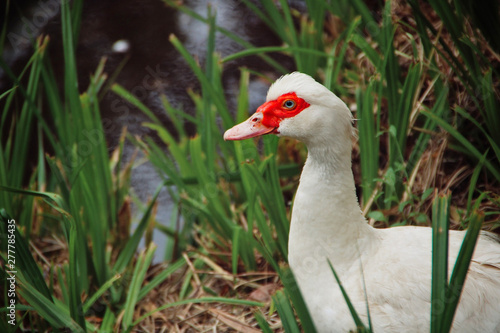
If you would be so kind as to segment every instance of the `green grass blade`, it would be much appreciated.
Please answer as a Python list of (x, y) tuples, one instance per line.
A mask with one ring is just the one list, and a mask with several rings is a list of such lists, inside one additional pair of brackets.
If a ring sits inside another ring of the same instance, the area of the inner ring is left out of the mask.
[(17, 187), (21, 187), (23, 176), (25, 175), (27, 163), (29, 142), (32, 140), (32, 132), (31, 128), (36, 113), (39, 113), (36, 107), (33, 99), (36, 95), (39, 88), (41, 70), (42, 66), (42, 59), (49, 40), (47, 38), (42, 41), (42, 39), (37, 39), (37, 51), (33, 57), (33, 61), (29, 76), (26, 92), (26, 98), (24, 102), (18, 119), (16, 123), (16, 136), (13, 143), (11, 159), (9, 164), (13, 167), (9, 168), (8, 181), (5, 185), (9, 185)]
[[(426, 111), (420, 112), (427, 117), (433, 120), (437, 124), (445, 130), (457, 140), (471, 155), (479, 161), (482, 159), (483, 154), (465, 137), (451, 125), (447, 122), (436, 115)], [(488, 171), (500, 182), (500, 172), (490, 161), (486, 160), (485, 165)]]
[(127, 242), (120, 254), (112, 270), (116, 273), (122, 273), (129, 264), (137, 250), (140, 241), (147, 227), (150, 222), (150, 218), (153, 206), (160, 192), (164, 185), (162, 183), (157, 189), (143, 216), (136, 229), (130, 238)]
[(430, 0), (429, 2), (439, 16), (450, 33), (450, 36), (453, 40), (456, 47), (459, 51), (462, 58), (473, 80), (478, 77), (479, 69), (478, 64), (472, 50), (462, 40), (464, 34), (465, 18), (456, 12), (454, 7), (448, 2), (436, 0)]
[(221, 60), (223, 63), (249, 56), (263, 54), (273, 52), (280, 52), (294, 54), (300, 54), (309, 56), (313, 56), (323, 58), (334, 58), (334, 55), (329, 55), (323, 51), (319, 51), (314, 49), (311, 49), (304, 47), (274, 46), (267, 46), (265, 47), (256, 47), (251, 49), (247, 49), (242, 51), (231, 54), (227, 56)]
[(342, 284), (336, 272), (333, 267), (332, 263), (328, 259), (328, 263), (337, 283), (346, 302), (352, 317), (355, 323), (358, 332), (368, 332), (370, 331), (366, 327), (357, 313), (357, 312), (350, 300), (347, 293)]
[(431, 299), (431, 332), (442, 332), (440, 327), (443, 316), (443, 310), (446, 305), (446, 291), (448, 287), (448, 235), (450, 194), (446, 195), (435, 196), (432, 212), (432, 230), (433, 234), (432, 241), (432, 276)]
[(121, 278), (121, 275), (117, 274), (116, 274), (102, 285), (97, 291), (82, 304), (83, 313), (86, 314), (89, 310), (100, 297), (108, 290), (109, 290), (114, 283), (115, 282)]
[(446, 294), (447, 303), (443, 313), (441, 327), (439, 332), (450, 332), (454, 317), (465, 281), (474, 251), (484, 218), (484, 213), (474, 210), (468, 228), (458, 255)]
[[(208, 23), (208, 19), (200, 15), (191, 9), (187, 6), (183, 6), (172, 0), (164, 0), (168, 5), (192, 17), (201, 22)], [(247, 41), (231, 31), (217, 26), (216, 28), (217, 32), (219, 32), (230, 38), (245, 48), (250, 49), (255, 48), (252, 44)], [(279, 72), (283, 74), (289, 71), (277, 61), (268, 56), (264, 55), (260, 55), (260, 58), (277, 70)], [(251, 8), (251, 3), (244, 0), (245, 4)], [(265, 19), (263, 22), (267, 22)], [(256, 8), (255, 6), (252, 8)]]
[(159, 307), (143, 315), (136, 320), (131, 326), (133, 327), (137, 325), (146, 318), (149, 317), (157, 312), (162, 311), (169, 308), (187, 304), (192, 304), (215, 303), (222, 303), (231, 305), (252, 306), (262, 307), (264, 304), (259, 302), (237, 299), (233, 298), (217, 297), (204, 297), (196, 299), (188, 299), (170, 303)]
[(481, 88), (482, 96), (484, 103), (484, 108), (481, 109), (485, 125), (488, 130), (488, 134), (492, 137), (493, 141), (498, 145), (500, 145), (500, 131), (498, 130), (500, 127), (500, 115), (498, 111), (499, 102), (498, 97), (495, 93), (494, 87), (492, 70), (490, 68), (481, 81)]
[(143, 282), (148, 269), (151, 263), (156, 247), (152, 242), (146, 252), (141, 254), (138, 259), (133, 273), (132, 278), (129, 289), (127, 293), (127, 297), (124, 306), (124, 311), (122, 323), (122, 328), (126, 330), (130, 329), (132, 325), (135, 307), (140, 293), (140, 289)]
[[(401, 96), (399, 90), (401, 87), (399, 72), (399, 64), (395, 54), (394, 41), (395, 29), (392, 23), (391, 8), (391, 1), (386, 1), (383, 13), (383, 19), (382, 28), (380, 34), (380, 46), (383, 51), (384, 49), (384, 59), (381, 73), (386, 84), (386, 91), (385, 95), (388, 101), (389, 124), (392, 125), (397, 126), (399, 112), (398, 107)], [(389, 157), (391, 159), (391, 153)]]
[(267, 322), (264, 316), (261, 312), (257, 311), (254, 314), (254, 316), (259, 326), (259, 327), (263, 333), (273, 333), (273, 332), (271, 328)]
[[(170, 41), (179, 52), (188, 64), (191, 69), (201, 84), (202, 88), (213, 98), (213, 102), (218, 110), (228, 110), (223, 94), (217, 93), (213, 84), (209, 80), (205, 74), (196, 61), (183, 45), (177, 37), (172, 34), (169, 39)], [(228, 128), (232, 122), (232, 121), (228, 113), (224, 112), (219, 113), (222, 117), (224, 127)]]
[[(325, 75), (325, 80), (324, 84), (329, 90), (336, 91), (341, 91), (341, 85), (337, 85), (341, 71), (345, 65), (345, 57), (350, 43), (357, 34), (355, 32), (361, 23), (361, 19), (357, 16), (350, 24), (346, 30), (342, 34), (334, 43), (330, 55), (327, 60)], [(343, 41), (340, 51), (335, 55), (338, 45)]]
[(383, 56), (376, 50), (372, 46), (362, 35), (358, 34), (354, 34), (352, 37), (352, 41), (363, 53), (370, 61), (376, 69), (380, 72), (384, 69), (382, 67), (383, 65)]
[[(410, 175), (414, 170), (414, 169), (422, 155), (425, 151), (428, 143), (431, 137), (430, 133), (435, 130), (436, 124), (433, 120), (427, 118), (422, 128), (422, 132), (419, 134), (413, 149), (412, 150), (406, 164), (406, 173)], [(441, 118), (448, 109), (447, 97), (449, 92), (447, 88), (443, 87), (440, 92), (432, 108), (429, 112)], [(441, 82), (438, 86), (442, 86)]]
[(186, 265), (186, 262), (184, 258), (180, 258), (174, 263), (170, 264), (167, 268), (157, 275), (147, 284), (140, 290), (139, 294), (137, 299), (138, 301), (145, 297), (147, 294), (164, 281), (175, 272), (177, 271)]
[(148, 107), (143, 104), (140, 100), (131, 93), (128, 91), (123, 87), (117, 83), (116, 83), (112, 85), (111, 90), (119, 96), (123, 98), (128, 102), (139, 109), (140, 110), (150, 118), (156, 124), (161, 124), (161, 122)]
[(407, 75), (402, 88), (401, 97), (399, 100), (399, 104), (396, 110), (390, 110), (389, 112), (397, 113), (396, 117), (397, 121), (395, 124), (398, 130), (397, 137), (399, 147), (405, 147), (408, 133), (408, 129), (410, 117), (417, 95), (418, 84), (422, 74), (422, 68), (420, 64), (409, 67)]
[(358, 117), (358, 129), (362, 134), (359, 138), (360, 157), (362, 186), (362, 194), (363, 205), (366, 205), (375, 188), (375, 181), (378, 177), (379, 167), (379, 125), (376, 120), (374, 113), (374, 104), (373, 87), (376, 81), (371, 81), (366, 90), (363, 93), (359, 87), (356, 91), (356, 97)]
[[(271, 194), (275, 202), (273, 203), (276, 214), (274, 222), (276, 226), (278, 234), (278, 239), (281, 245), (284, 249), (284, 257), (288, 257), (288, 237), (290, 226), (290, 222), (286, 214), (286, 210), (282, 190), (280, 184), (277, 162), (275, 158), (273, 158), (278, 149), (278, 138), (274, 136), (267, 136), (263, 138), (264, 144), (264, 152), (267, 156), (271, 156), (266, 171), (266, 178), (268, 187), (271, 191)], [(265, 189), (261, 188), (262, 192)]]
[(231, 254), (232, 274), (236, 276), (238, 272), (238, 255), (242, 247), (240, 244), (241, 243), (242, 233), (243, 229), (235, 227), (233, 233)]
[(88, 276), (84, 275), (86, 271), (79, 270), (79, 264), (86, 264), (85, 257), (79, 256), (79, 253), (82, 253), (81, 248), (78, 243), (77, 236), (77, 227), (73, 219), (65, 219), (69, 225), (70, 232), (69, 247), (69, 275), (68, 279), (70, 295), (69, 302), (70, 300), (70, 312), (71, 316), (82, 328), (85, 332), (86, 326), (83, 308), (81, 300), (82, 285), (86, 286), (80, 282), (88, 279)]
[[(39, 268), (30, 251), (29, 246), (22, 235), (18, 232), (17, 225), (14, 231), (15, 247), (13, 248), (8, 247), (8, 241), (2, 242), (2, 251), (7, 255), (15, 251), (16, 265), (15, 265), (18, 270), (22, 272), (27, 284), (28, 284), (48, 301), (53, 302), (52, 296), (42, 275)], [(0, 222), (1, 220), (0, 235), (1, 239), (11, 239), (10, 234), (7, 234), (7, 230), (12, 230), (7, 226), (13, 224), (8, 222), (13, 220), (2, 207), (0, 211)]]
[(301, 292), (292, 272), (290, 268), (286, 267), (288, 268), (283, 268), (280, 272), (280, 278), (285, 288), (285, 292), (291, 300), (297, 314), (300, 320), (301, 326), (304, 332), (313, 333), (317, 331), (312, 320), (310, 313), (302, 296)]
[(257, 193), (262, 199), (262, 201), (269, 215), (269, 219), (276, 229), (278, 240), (278, 247), (283, 257), (286, 258), (287, 256), (288, 232), (288, 228), (285, 227), (285, 223), (289, 223), (285, 215), (285, 221), (282, 220), (283, 216), (281, 211), (284, 210), (284, 205), (282, 196), (275, 197), (269, 190), (269, 185), (260, 173), (255, 165), (249, 164), (243, 165), (252, 177), (257, 189)]
[(183, 176), (187, 177), (191, 176), (195, 176), (195, 172), (187, 158), (185, 150), (181, 143), (178, 143), (174, 137), (162, 126), (154, 124), (143, 124), (143, 126), (150, 128), (156, 131), (165, 144), (167, 144), (169, 148), (169, 152), (175, 160), (178, 165), (180, 171)]
[[(374, 16), (363, 0), (352, 0), (351, 3), (350, 3), (357, 13), (361, 16), (365, 26), (375, 27), (377, 26), (377, 22), (375, 21)], [(373, 34), (373, 37), (380, 37), (376, 35), (375, 35), (370, 29), (369, 32)]]
[(79, 96), (76, 59), (75, 52), (75, 43), (70, 13), (69, 3), (65, 2), (61, 2), (61, 15), (63, 48), (64, 66), (64, 83), (65, 101), (72, 112), (77, 112), (81, 110), (81, 106)]
[(73, 1), (70, 16), (71, 14), (71, 21), (72, 27), (71, 29), (73, 33), (73, 39), (75, 43), (74, 47), (76, 47), (76, 43), (78, 40), (81, 22), (81, 15), (84, 1), (82, 0), (75, 0), (77, 1)]
[(472, 211), (472, 204), (473, 196), (477, 188), (477, 182), (482, 169), (483, 169), (484, 163), (486, 159), (486, 153), (474, 169), (472, 174), (470, 178), (468, 195), (467, 200), (467, 212), (466, 216), (469, 216)]
[(99, 332), (113, 332), (115, 328), (115, 326), (117, 319), (111, 308), (107, 307), (105, 313), (99, 329)]
[(196, 119), (187, 114), (182, 110), (177, 109), (173, 107), (166, 97), (163, 95), (161, 97), (162, 105), (164, 108), (169, 119), (174, 126), (175, 130), (178, 134), (178, 137), (182, 138), (187, 136), (184, 126), (183, 120), (193, 122), (191, 123), (196, 123)]
[(277, 291), (275, 295), (272, 296), (272, 298), (278, 311), (284, 329), (286, 333), (300, 333), (299, 325), (296, 320), (294, 312), (289, 300), (285, 293), (282, 291)]
[(35, 288), (28, 284), (21, 284), (19, 287), (19, 294), (46, 320), (56, 329), (67, 329), (72, 332), (82, 333), (85, 332), (80, 325), (75, 322), (69, 315), (69, 314), (53, 303)]
[(485, 136), (494, 152), (498, 163), (500, 163), (500, 142), (498, 143), (493, 139), (485, 128), (486, 127), (482, 125), (475, 119), (465, 110), (462, 108), (458, 107), (454, 110), (459, 114), (465, 119), (466, 119), (476, 126), (477, 129)]
[[(201, 141), (205, 158), (204, 164), (207, 174), (210, 178), (214, 177), (215, 173), (214, 169), (215, 165), (215, 140), (217, 137), (212, 133), (213, 125), (215, 122), (215, 116), (212, 101), (214, 96), (202, 90), (202, 97), (203, 103), (201, 116), (202, 120), (201, 133)], [(223, 91), (222, 87), (218, 86), (219, 81), (216, 74), (222, 70), (217, 68), (219, 66), (218, 59), (215, 53), (215, 26), (216, 18), (215, 13), (212, 15), (210, 6), (208, 9), (209, 28), (209, 32), (207, 44), (207, 55), (205, 72), (207, 76), (207, 80), (215, 87), (217, 91)], [(206, 90), (206, 86), (202, 86), (202, 89)]]

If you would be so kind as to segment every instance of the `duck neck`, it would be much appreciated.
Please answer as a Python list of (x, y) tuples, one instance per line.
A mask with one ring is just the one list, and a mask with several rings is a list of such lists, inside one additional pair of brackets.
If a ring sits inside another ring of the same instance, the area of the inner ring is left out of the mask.
[[(356, 194), (351, 165), (351, 151), (336, 151), (335, 146), (331, 148), (322, 147), (309, 147), (308, 152), (308, 157), (302, 173), (293, 208), (289, 243), (290, 265), (303, 266), (305, 258), (313, 258), (317, 262), (326, 264), (326, 258), (330, 259), (336, 270), (341, 273), (346, 271), (353, 265), (359, 266), (357, 259), (363, 251), (365, 246), (370, 246), (373, 230), (366, 222), (361, 212)], [(315, 270), (310, 267), (306, 269), (310, 273)]]

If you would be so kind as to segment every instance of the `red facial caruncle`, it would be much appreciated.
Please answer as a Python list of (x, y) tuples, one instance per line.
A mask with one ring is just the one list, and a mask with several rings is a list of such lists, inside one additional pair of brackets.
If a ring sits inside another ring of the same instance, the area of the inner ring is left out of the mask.
[(282, 120), (296, 116), (299, 113), (310, 105), (303, 99), (299, 97), (293, 92), (282, 95), (275, 100), (267, 102), (260, 106), (252, 116), (244, 122), (237, 125), (226, 131), (224, 135), (224, 140), (240, 140), (254, 137), (270, 133), (279, 134), (279, 127)]
[(272, 128), (278, 128), (281, 121), (286, 118), (290, 118), (295, 116), (303, 110), (309, 106), (309, 105), (304, 99), (300, 98), (293, 92), (284, 94), (279, 97), (275, 100), (267, 102), (262, 105), (257, 109), (256, 113), (260, 112), (263, 114), (262, 125)]

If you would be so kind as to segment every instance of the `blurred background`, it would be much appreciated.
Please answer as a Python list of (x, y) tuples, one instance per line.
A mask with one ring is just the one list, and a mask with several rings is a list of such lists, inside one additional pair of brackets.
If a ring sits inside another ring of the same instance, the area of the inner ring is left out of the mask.
[[(102, 58), (106, 58), (104, 72), (115, 76), (107, 83), (116, 82), (125, 88), (153, 112), (172, 135), (177, 136), (175, 128), (165, 114), (160, 97), (165, 96), (173, 107), (180, 108), (188, 115), (195, 116), (194, 104), (187, 90), (199, 90), (199, 84), (195, 76), (181, 56), (168, 40), (171, 34), (178, 36), (188, 51), (203, 66), (206, 58), (209, 30), (208, 26), (191, 15), (167, 6), (162, 1), (134, 1), (124, 2), (102, 1), (88, 1), (83, 3), (78, 39), (75, 50), (79, 91), (88, 86), (91, 74), (97, 67)], [(5, 8), (2, 16), (6, 18), (6, 33), (3, 53), (5, 63), (17, 74), (21, 71), (32, 54), (34, 41), (42, 34), (50, 36), (47, 53), (60, 91), (63, 85), (64, 64), (59, 0), (45, 2), (35, 1), (16, 2)], [(207, 18), (209, 8), (216, 16), (216, 24), (222, 28), (231, 31), (248, 43), (258, 46), (279, 45), (279, 38), (248, 8), (242, 3), (227, 1), (193, 1), (185, 4), (193, 13)], [(151, 136), (160, 144), (156, 132), (141, 125), (148, 117), (138, 108), (110, 92), (102, 92), (99, 103), (106, 142), (110, 153), (118, 146), (122, 128), (126, 128), (130, 135)], [(138, 151), (130, 178), (133, 193), (142, 203), (152, 197), (161, 179), (150, 162)], [(244, 66), (256, 71), (273, 73), (273, 67), (251, 56), (229, 62), (225, 66), (222, 79), (225, 92), (230, 108), (234, 108), (239, 78), (239, 67)], [(252, 96), (248, 111), (255, 110), (264, 100), (269, 83), (253, 77), (248, 91)], [(242, 50), (244, 46), (224, 34), (216, 33), (215, 50), (223, 57)], [(157, 199), (163, 203), (157, 206), (156, 220), (168, 226), (172, 207), (167, 190), (163, 189)], [(129, 162), (137, 148), (126, 139), (123, 149), (123, 160)], [(292, 71), (293, 65), (291, 58), (275, 53), (275, 57)], [(2, 91), (6, 91), (12, 82), (2, 70), (1, 75)], [(194, 135), (197, 131), (191, 122), (186, 121), (184, 126), (188, 135)], [(155, 233), (156, 243), (161, 246), (167, 241), (160, 233)], [(36, 138), (32, 137), (30, 144), (36, 149)], [(305, 4), (300, 2), (295, 5), (305, 9)], [(136, 205), (132, 202), (132, 212), (137, 212)], [(43, 114), (50, 127), (50, 117)], [(36, 160), (31, 159), (32, 165), (36, 164)], [(164, 253), (163, 247), (157, 253)]]

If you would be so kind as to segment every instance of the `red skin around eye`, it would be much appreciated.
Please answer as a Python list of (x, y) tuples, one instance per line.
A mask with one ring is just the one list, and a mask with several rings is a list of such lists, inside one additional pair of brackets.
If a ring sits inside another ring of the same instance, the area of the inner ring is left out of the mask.
[[(262, 112), (263, 115), (262, 124), (268, 127), (277, 128), (283, 119), (293, 117), (299, 113), (310, 105), (304, 99), (300, 98), (293, 92), (291, 93), (283, 94), (275, 100), (267, 102), (259, 107), (256, 112)], [(289, 99), (294, 100), (296, 104), (294, 108), (290, 109), (283, 107), (283, 102)]]

